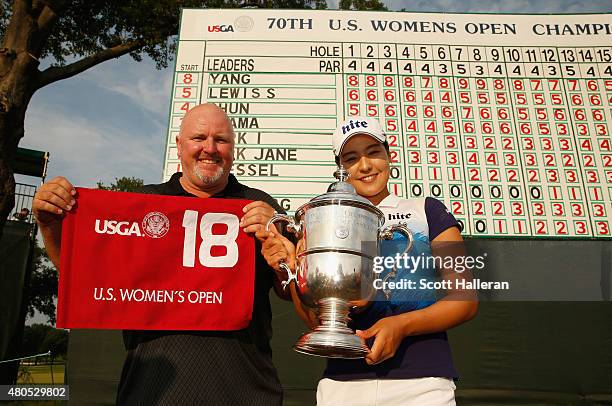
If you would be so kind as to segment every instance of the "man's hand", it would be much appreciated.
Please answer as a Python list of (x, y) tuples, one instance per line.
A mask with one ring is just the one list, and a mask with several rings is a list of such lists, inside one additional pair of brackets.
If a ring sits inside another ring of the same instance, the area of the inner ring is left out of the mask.
[(276, 212), (276, 210), (266, 203), (262, 201), (255, 201), (250, 203), (243, 208), (244, 215), (240, 221), (240, 225), (245, 233), (255, 233), (261, 229), (265, 230), (266, 225), (269, 220)]
[(281, 269), (279, 265), (281, 262), (285, 262), (291, 269), (295, 269), (295, 247), (291, 241), (273, 230), (269, 232), (262, 228), (255, 235), (262, 243), (262, 254), (270, 267), (281, 273), (285, 277), (284, 270)]
[(75, 197), (76, 191), (72, 184), (66, 179), (62, 177), (56, 177), (41, 186), (34, 196), (33, 205), (33, 213), (38, 223), (42, 227), (49, 227), (58, 224), (62, 221), (65, 212), (70, 211), (76, 202)]
[(292, 300), (294, 291), (292, 286), (290, 294), (286, 287), (281, 284), (289, 278), (286, 270), (280, 267), (280, 262), (285, 262), (291, 269), (295, 269), (295, 248), (291, 242), (277, 232), (275, 227), (271, 226), (271, 231), (267, 231), (263, 226), (256, 232), (255, 237), (259, 239), (262, 243), (262, 254), (270, 267), (274, 269), (276, 277), (274, 280), (274, 288), (278, 296), (286, 300)]
[(396, 316), (390, 316), (380, 320), (367, 330), (357, 330), (356, 334), (364, 339), (375, 337), (370, 353), (366, 356), (365, 360), (368, 365), (374, 365), (382, 362), (394, 356), (400, 344), (404, 338), (404, 332), (403, 321)]
[(61, 232), (62, 221), (65, 213), (71, 211), (76, 202), (76, 191), (72, 184), (66, 179), (62, 177), (56, 177), (41, 186), (34, 197), (32, 206), (34, 215), (39, 225), (46, 249), (49, 257), (58, 270), (60, 269)]

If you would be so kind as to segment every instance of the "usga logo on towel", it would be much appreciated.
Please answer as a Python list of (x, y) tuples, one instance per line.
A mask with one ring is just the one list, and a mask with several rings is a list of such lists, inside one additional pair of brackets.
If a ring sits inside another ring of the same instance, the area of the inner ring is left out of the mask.
[(138, 236), (140, 237), (144, 235), (154, 238), (161, 238), (168, 232), (170, 223), (167, 217), (162, 212), (150, 212), (144, 217), (141, 225), (137, 222), (132, 222), (112, 220), (104, 220), (96, 219), (95, 224), (95, 233), (102, 234), (129, 236)]

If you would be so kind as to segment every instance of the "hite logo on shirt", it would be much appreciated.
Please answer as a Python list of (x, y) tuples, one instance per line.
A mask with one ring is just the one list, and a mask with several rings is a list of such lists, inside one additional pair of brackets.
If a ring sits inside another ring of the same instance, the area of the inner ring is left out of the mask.
[(168, 232), (170, 223), (167, 217), (162, 212), (151, 212), (146, 215), (142, 222), (142, 232), (138, 222), (134, 222), (111, 220), (104, 220), (96, 219), (95, 224), (95, 233), (102, 234), (129, 236), (143, 236), (143, 234), (153, 238), (161, 238)]
[(407, 213), (388, 213), (388, 220), (406, 220), (410, 219), (413, 213), (409, 212)]

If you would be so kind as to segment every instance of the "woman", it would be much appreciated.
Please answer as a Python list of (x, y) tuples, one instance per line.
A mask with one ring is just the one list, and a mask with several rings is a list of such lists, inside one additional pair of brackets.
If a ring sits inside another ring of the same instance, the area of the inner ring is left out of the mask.
[[(369, 354), (361, 360), (328, 359), (327, 367), (317, 389), (317, 405), (454, 405), (454, 381), (457, 377), (445, 331), (474, 317), (477, 311), (477, 303), (473, 296), (458, 296), (456, 291), (439, 301), (431, 300), (431, 295), (416, 295), (405, 292), (378, 291), (375, 301), (366, 309), (351, 315), (356, 334), (365, 339), (370, 348)], [(390, 173), (389, 147), (384, 131), (375, 119), (360, 117), (350, 117), (338, 127), (333, 136), (333, 145), (336, 161), (349, 172), (349, 181), (358, 193), (380, 209), (385, 215), (385, 224), (405, 223), (414, 235), (416, 243), (411, 255), (439, 256), (456, 255), (462, 239), (458, 222), (440, 201), (429, 197), (422, 199), (404, 199), (390, 194), (387, 184)], [(295, 264), (295, 246), (285, 238), (274, 233), (261, 232), (257, 235), (264, 240), (262, 252), (269, 264), (277, 269), (280, 261), (286, 261), (294, 270)], [(316, 322), (316, 315), (299, 301), (293, 285), (292, 294), (297, 312), (311, 328)], [(447, 281), (461, 276), (452, 269), (438, 269)], [(404, 246), (401, 241), (392, 245), (396, 251), (382, 254), (392, 256)], [(403, 275), (419, 275), (419, 272), (408, 272)]]

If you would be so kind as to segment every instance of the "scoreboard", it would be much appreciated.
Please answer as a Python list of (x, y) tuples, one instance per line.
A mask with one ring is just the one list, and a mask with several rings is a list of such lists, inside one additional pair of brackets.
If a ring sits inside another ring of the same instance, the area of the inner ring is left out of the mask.
[(241, 182), (268, 192), (288, 211), (293, 211), (311, 198), (326, 191), (335, 169), (330, 137), (335, 127), (345, 116), (362, 115), (378, 118), (388, 134), (392, 159), (390, 190), (405, 198), (435, 197), (443, 201), (464, 227), (463, 234), (476, 237), (607, 239), (612, 233), (612, 15), (510, 15), (235, 9), (216, 10), (184, 9), (182, 15), (171, 102), (164, 172), (164, 180), (180, 169), (175, 142), (182, 116), (195, 104), (210, 102), (220, 105), (231, 118), (237, 135), (233, 172)]

